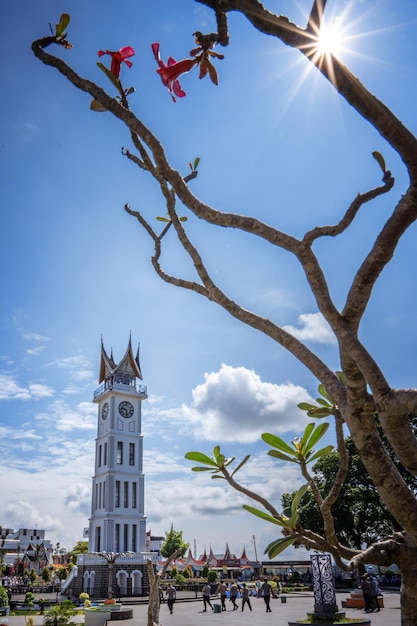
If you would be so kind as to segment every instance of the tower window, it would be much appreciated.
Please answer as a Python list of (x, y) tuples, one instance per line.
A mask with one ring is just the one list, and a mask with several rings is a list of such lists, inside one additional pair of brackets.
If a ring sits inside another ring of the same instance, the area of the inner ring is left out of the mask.
[(117, 464), (123, 464), (123, 442), (119, 442), (121, 441), (117, 442)]
[(120, 507), (120, 481), (116, 481), (115, 484), (115, 507), (118, 508)]
[(103, 446), (99, 445), (98, 456), (98, 467), (101, 467), (102, 461), (102, 447)]
[(132, 482), (132, 508), (137, 508), (137, 484), (136, 482)]
[(129, 443), (129, 465), (132, 466), (135, 464), (135, 444), (133, 443)]
[(120, 552), (120, 524), (117, 523), (115, 526), (115, 546), (116, 552)]
[(104, 463), (103, 463), (105, 467), (107, 464), (107, 442), (105, 442), (104, 447)]
[(96, 530), (96, 535), (95, 539), (96, 545), (96, 551), (100, 551), (101, 549), (101, 527), (97, 527)]
[(129, 484), (126, 480), (124, 483), (124, 508), (128, 508), (128, 494)]
[(134, 524), (132, 526), (132, 548), (133, 552), (136, 552), (137, 550), (137, 526), (138, 525)]

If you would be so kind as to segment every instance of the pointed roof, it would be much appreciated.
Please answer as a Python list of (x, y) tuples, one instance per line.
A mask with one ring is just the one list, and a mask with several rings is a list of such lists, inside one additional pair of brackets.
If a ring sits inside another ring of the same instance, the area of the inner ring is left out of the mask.
[(122, 359), (118, 364), (114, 361), (112, 349), (109, 357), (107, 354), (104, 347), (103, 341), (101, 338), (101, 354), (99, 376), (99, 384), (113, 375), (125, 375), (138, 378), (141, 380), (143, 379), (140, 366), (139, 357), (139, 345), (137, 351), (136, 356), (134, 356), (132, 348), (131, 336), (129, 336), (128, 346)]
[(240, 560), (242, 564), (246, 563), (246, 564), (250, 562), (250, 560), (247, 556), (246, 553), (246, 549), (244, 544), (242, 554), (240, 558)]

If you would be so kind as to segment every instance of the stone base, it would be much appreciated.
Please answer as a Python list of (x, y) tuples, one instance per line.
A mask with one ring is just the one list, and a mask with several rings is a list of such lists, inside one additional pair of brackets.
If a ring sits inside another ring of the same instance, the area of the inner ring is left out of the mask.
[(315, 612), (311, 613), (307, 613), (307, 617), (314, 621), (331, 624), (339, 621), (346, 616), (345, 612), (336, 611), (331, 613), (321, 613)]
[[(328, 626), (332, 625), (337, 626), (337, 625), (341, 626), (339, 622), (326, 622), (320, 621), (322, 622), (308, 622), (307, 624), (302, 622), (288, 622), (288, 626), (322, 626), (326, 624)], [(346, 625), (347, 626), (370, 626), (371, 620), (365, 617), (356, 620)]]

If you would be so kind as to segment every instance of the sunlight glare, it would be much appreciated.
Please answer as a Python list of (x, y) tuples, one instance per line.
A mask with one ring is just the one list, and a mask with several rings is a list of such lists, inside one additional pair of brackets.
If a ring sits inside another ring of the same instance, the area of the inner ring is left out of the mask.
[(327, 55), (332, 54), (336, 56), (341, 44), (341, 37), (337, 27), (335, 26), (329, 27), (323, 24), (318, 36), (317, 45), (317, 53), (320, 55)]

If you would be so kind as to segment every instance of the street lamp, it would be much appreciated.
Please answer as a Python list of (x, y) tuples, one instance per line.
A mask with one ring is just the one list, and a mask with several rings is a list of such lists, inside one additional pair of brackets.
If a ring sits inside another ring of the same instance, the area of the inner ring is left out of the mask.
[(258, 569), (258, 576), (262, 575), (261, 574), (260, 570), (261, 568), (261, 564), (258, 559), (256, 542), (255, 537), (255, 535), (252, 535), (252, 539), (254, 546), (255, 557), (257, 569)]
[(107, 595), (108, 599), (113, 599), (113, 578), (114, 562), (121, 557), (129, 556), (133, 556), (134, 552), (130, 551), (119, 553), (110, 552), (102, 551), (97, 552), (93, 552), (88, 554), (100, 556), (105, 559), (108, 565), (108, 586)]

